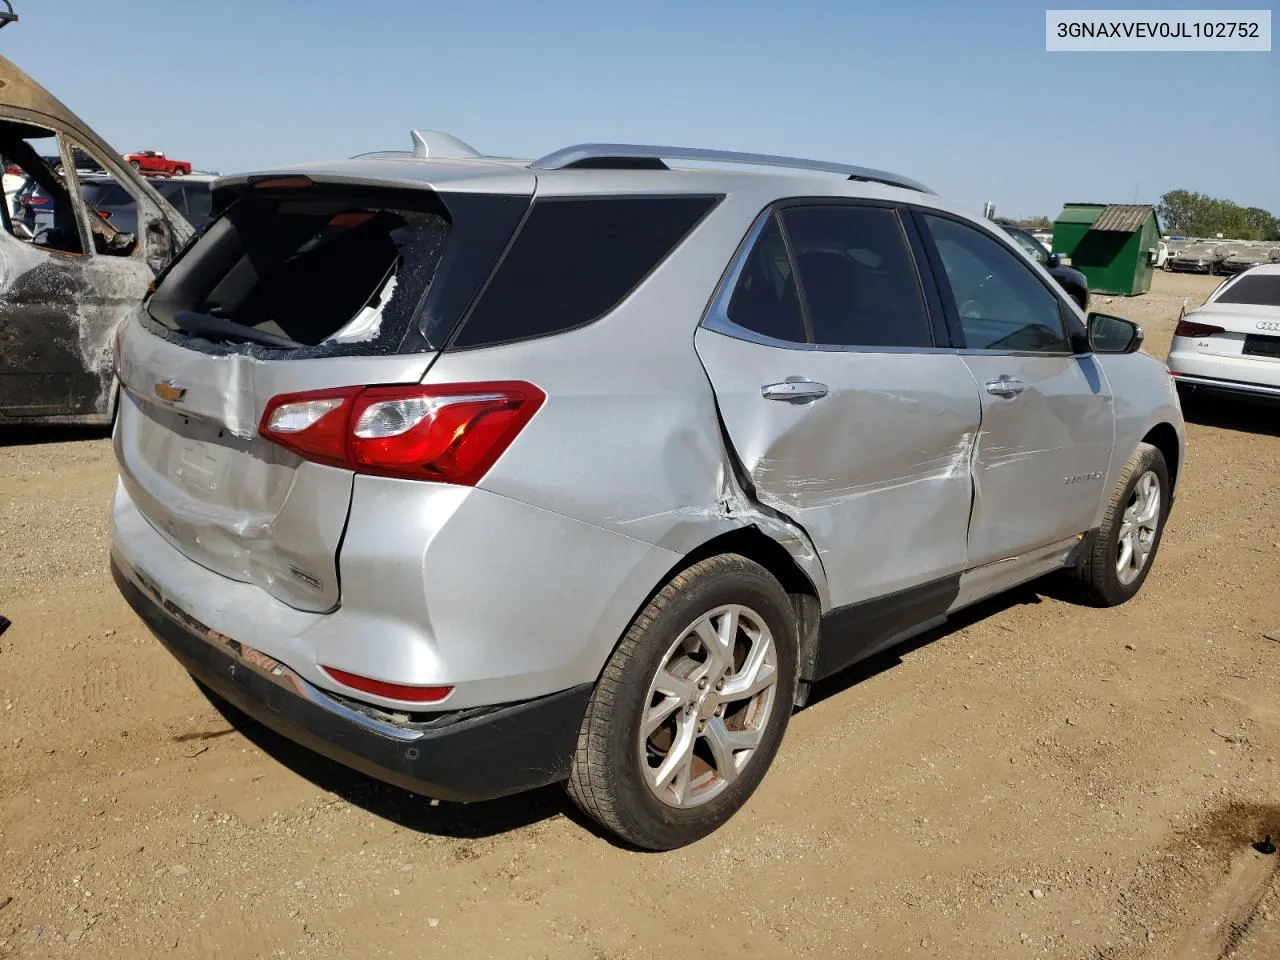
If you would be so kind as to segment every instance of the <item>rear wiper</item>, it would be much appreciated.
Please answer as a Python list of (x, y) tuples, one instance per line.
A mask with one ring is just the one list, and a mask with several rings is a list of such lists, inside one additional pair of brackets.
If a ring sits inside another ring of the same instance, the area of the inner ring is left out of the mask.
[(264, 332), (228, 319), (191, 311), (178, 311), (172, 319), (178, 330), (216, 342), (251, 343), (285, 349), (299, 348), (305, 345), (296, 341)]

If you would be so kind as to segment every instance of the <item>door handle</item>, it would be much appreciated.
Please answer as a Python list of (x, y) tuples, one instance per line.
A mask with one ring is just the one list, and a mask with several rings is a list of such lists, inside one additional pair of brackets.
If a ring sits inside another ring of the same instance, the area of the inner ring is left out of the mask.
[(985, 388), (988, 393), (1000, 397), (1012, 399), (1024, 392), (1025, 384), (1019, 380), (1003, 375), (996, 380), (986, 383)]
[(799, 378), (788, 378), (787, 380), (761, 386), (761, 394), (766, 399), (797, 403), (806, 403), (825, 397), (829, 392), (828, 386), (822, 383)]

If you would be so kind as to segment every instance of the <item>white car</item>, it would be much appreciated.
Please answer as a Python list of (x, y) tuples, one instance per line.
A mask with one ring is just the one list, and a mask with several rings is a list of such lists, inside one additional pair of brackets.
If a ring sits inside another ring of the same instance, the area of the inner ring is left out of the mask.
[(1157, 269), (1163, 269), (1165, 266), (1170, 255), (1169, 247), (1165, 241), (1159, 241), (1156, 247), (1151, 251), (1152, 265)]
[(1248, 269), (1225, 281), (1200, 308), (1184, 314), (1178, 322), (1167, 361), (1168, 368), (1182, 395), (1208, 393), (1280, 398), (1280, 264), (1265, 264)]

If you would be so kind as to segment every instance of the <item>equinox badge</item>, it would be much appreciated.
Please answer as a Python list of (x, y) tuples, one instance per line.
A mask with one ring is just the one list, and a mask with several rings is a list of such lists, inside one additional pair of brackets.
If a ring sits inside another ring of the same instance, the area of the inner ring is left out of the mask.
[(180, 386), (170, 379), (157, 381), (154, 386), (154, 393), (163, 400), (173, 403), (179, 403), (183, 401), (187, 392), (186, 388)]

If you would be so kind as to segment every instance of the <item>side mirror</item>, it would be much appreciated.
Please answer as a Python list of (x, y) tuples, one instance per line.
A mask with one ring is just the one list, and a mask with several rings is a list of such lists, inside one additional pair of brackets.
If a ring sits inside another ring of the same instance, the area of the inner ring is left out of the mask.
[(1056, 253), (1050, 253), (1047, 258), (1045, 264), (1047, 269), (1053, 269), (1061, 266), (1061, 256)]
[(131, 254), (136, 244), (136, 234), (121, 231), (116, 233), (107, 240), (106, 247), (106, 253), (116, 255), (127, 255)]
[(1088, 318), (1088, 333), (1089, 345), (1094, 352), (1108, 354), (1125, 354), (1137, 352), (1143, 343), (1144, 334), (1140, 324), (1121, 318), (1098, 313), (1089, 313)]

